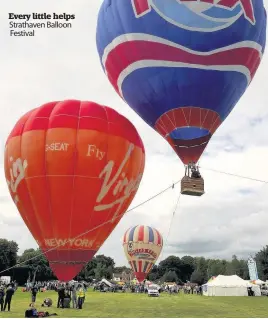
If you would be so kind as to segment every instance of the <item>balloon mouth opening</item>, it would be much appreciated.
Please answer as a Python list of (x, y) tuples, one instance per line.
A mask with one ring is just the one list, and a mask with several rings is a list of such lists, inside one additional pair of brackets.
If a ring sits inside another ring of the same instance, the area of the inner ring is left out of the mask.
[(210, 135), (210, 134), (209, 130), (204, 128), (192, 126), (188, 126), (190, 127), (185, 127), (175, 128), (171, 133), (170, 131), (169, 136), (174, 140), (182, 140), (186, 141), (193, 140), (204, 137)]

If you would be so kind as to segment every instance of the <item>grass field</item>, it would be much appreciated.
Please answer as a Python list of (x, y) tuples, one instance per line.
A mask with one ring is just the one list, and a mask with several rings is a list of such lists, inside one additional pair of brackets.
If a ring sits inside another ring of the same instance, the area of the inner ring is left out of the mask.
[[(36, 304), (37, 309), (47, 311), (51, 313), (57, 313), (59, 317), (108, 317), (112, 318), (117, 317), (174, 317), (208, 317), (212, 318), (219, 317), (268, 317), (268, 297), (209, 297), (179, 294), (180, 295), (170, 295), (163, 292), (159, 298), (149, 297), (145, 294), (117, 293), (106, 293), (94, 292), (90, 290), (86, 295), (86, 299), (82, 310), (74, 309), (56, 309), (57, 293), (53, 292), (38, 293)], [(10, 312), (0, 312), (0, 318), (20, 317), (24, 317), (24, 312), (27, 309), (31, 299), (30, 293), (26, 292), (22, 292), (19, 288), (13, 297)], [(41, 304), (46, 297), (53, 299), (53, 306), (49, 308), (41, 308)]]

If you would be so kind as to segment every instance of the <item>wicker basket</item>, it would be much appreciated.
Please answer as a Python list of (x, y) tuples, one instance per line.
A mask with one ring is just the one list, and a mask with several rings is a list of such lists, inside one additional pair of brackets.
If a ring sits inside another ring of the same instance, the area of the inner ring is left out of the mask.
[(201, 178), (191, 178), (187, 176), (184, 176), (181, 181), (181, 194), (186, 195), (197, 196), (201, 196), (205, 193), (204, 190), (204, 180), (201, 176)]

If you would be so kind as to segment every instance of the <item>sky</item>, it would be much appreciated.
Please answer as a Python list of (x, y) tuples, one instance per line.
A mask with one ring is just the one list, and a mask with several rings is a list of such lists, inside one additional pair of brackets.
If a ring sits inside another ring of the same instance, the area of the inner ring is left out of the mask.
[[(31, 234), (24, 224), (9, 194), (4, 175), (4, 147), (7, 136), (19, 118), (26, 112), (49, 101), (69, 99), (89, 100), (112, 107), (130, 120), (136, 127), (144, 143), (146, 151), (146, 163), (144, 175), (138, 192), (132, 203), (132, 208), (179, 180), (184, 174), (184, 166), (167, 142), (141, 119), (116, 93), (104, 74), (100, 64), (95, 42), (95, 36), (98, 11), (102, 1), (74, 0), (44, 0), (40, 1), (28, 0), (10, 0), (2, 4), (0, 15), (0, 32), (1, 42), (0, 61), (1, 65), (0, 80), (1, 105), (0, 126), (0, 237), (18, 242), (21, 254), (25, 249), (37, 246)], [(153, 200), (126, 214), (98, 252), (113, 257), (117, 265), (127, 265), (121, 242), (124, 232), (131, 226), (139, 224), (149, 225), (156, 228), (162, 233), (165, 243), (162, 254), (159, 261), (170, 255), (182, 256), (187, 255), (229, 259), (234, 254), (242, 258), (246, 258), (268, 244), (268, 203), (267, 199), (268, 185), (215, 172), (213, 170), (226, 172), (268, 181), (268, 131), (268, 114), (267, 79), (268, 53), (265, 53), (260, 67), (252, 83), (231, 114), (216, 132), (200, 161), (201, 172), (205, 180), (205, 195), (199, 198), (181, 196), (178, 206), (172, 219), (180, 191), (179, 185)], [(37, 29), (35, 37), (9, 37), (8, 12), (20, 13), (45, 12), (67, 13), (75, 14), (76, 18), (72, 23), (72, 29)], [(268, 0), (263, 1), (268, 7)]]

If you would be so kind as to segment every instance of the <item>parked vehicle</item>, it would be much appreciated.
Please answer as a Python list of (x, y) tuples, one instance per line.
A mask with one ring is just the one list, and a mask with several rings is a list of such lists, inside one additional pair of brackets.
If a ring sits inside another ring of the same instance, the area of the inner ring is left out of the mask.
[(155, 285), (149, 285), (147, 289), (148, 291), (148, 296), (152, 296), (159, 297), (160, 293), (159, 295), (159, 290), (157, 286)]

